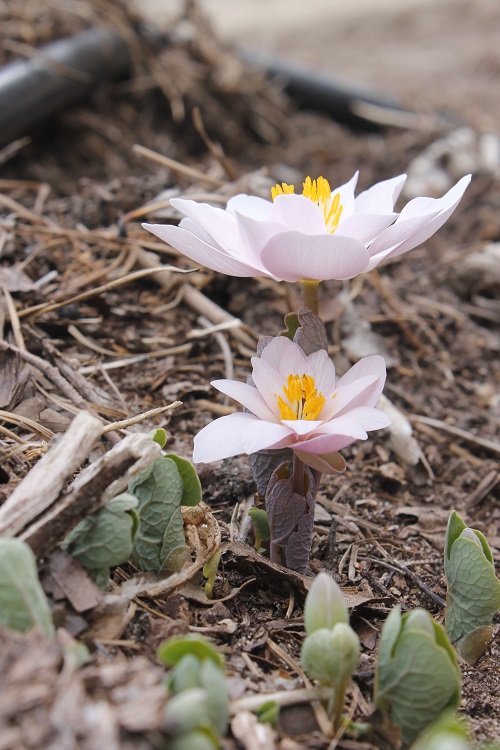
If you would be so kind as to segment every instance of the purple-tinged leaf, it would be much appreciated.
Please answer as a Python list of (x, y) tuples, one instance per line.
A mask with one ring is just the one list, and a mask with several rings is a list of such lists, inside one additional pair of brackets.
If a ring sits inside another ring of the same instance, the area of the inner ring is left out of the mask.
[(295, 334), (293, 341), (298, 344), (307, 356), (322, 349), (328, 350), (328, 341), (325, 327), (323, 322), (320, 317), (307, 307), (301, 307), (298, 312), (298, 317), (300, 325)]
[(309, 486), (305, 497), (293, 491), (293, 487), (291, 479), (291, 463), (285, 463), (280, 465), (271, 476), (266, 495), (266, 508), (271, 530), (271, 560), (303, 574), (306, 571), (312, 544), (314, 513), (314, 497), (311, 489), (314, 485), (312, 478), (306, 469), (306, 475)]

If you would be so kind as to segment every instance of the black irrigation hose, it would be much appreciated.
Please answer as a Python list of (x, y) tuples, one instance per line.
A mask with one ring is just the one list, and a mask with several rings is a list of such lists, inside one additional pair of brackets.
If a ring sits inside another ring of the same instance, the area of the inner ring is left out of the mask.
[(130, 55), (128, 47), (124, 40), (112, 30), (97, 27), (49, 44), (41, 48), (33, 58), (15, 61), (0, 69), (0, 146), (5, 145), (32, 131), (36, 125), (61, 110), (65, 109), (89, 95), (104, 80), (114, 80), (126, 77), (130, 71)]
[(346, 124), (357, 129), (375, 130), (379, 124), (371, 118), (366, 107), (366, 114), (363, 114), (363, 105), (370, 105), (373, 110), (385, 110), (398, 113), (404, 112), (396, 100), (382, 93), (358, 88), (329, 75), (296, 65), (286, 60), (244, 49), (239, 52), (243, 59), (254, 66), (264, 69), (269, 77), (276, 80), (291, 98), (295, 100), (300, 108), (320, 111), (331, 116), (335, 121)]
[[(130, 73), (131, 64), (129, 48), (123, 38), (110, 29), (96, 28), (57, 41), (44, 46), (29, 59), (15, 61), (0, 69), (0, 147), (5, 145), (32, 131), (42, 121), (88, 96), (103, 82), (126, 78)], [(360, 103), (401, 111), (396, 102), (380, 95), (352, 88), (330, 77), (309, 71), (272, 57), (264, 57), (249, 51), (241, 51), (244, 60), (265, 70), (268, 76), (277, 79), (301, 107), (322, 111), (336, 120), (357, 128), (374, 129), (378, 125), (355, 110)]]

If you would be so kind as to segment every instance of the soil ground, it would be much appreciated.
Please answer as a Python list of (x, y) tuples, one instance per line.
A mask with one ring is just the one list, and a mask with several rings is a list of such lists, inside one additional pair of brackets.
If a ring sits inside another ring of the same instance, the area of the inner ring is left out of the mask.
[[(410, 419), (422, 458), (410, 466), (388, 433), (346, 449), (347, 472), (321, 484), (310, 572), (331, 571), (353, 603), (352, 621), (364, 648), (348, 698), (348, 709), (358, 721), (371, 716), (374, 660), (381, 626), (392, 606), (425, 607), (442, 623), (445, 592), (442, 562), (444, 533), (451, 508), (487, 536), (497, 561), (500, 551), (498, 349), (498, 244), (500, 237), (499, 95), (498, 4), (444, 3), (430, 13), (426, 5), (352, 24), (348, 46), (344, 37), (327, 67), (396, 93), (414, 114), (405, 126), (355, 132), (318, 113), (301, 112), (281, 91), (222, 45), (192, 7), (189, 18), (171, 24), (168, 44), (117, 4), (101, 1), (77, 6), (4, 3), (2, 63), (19, 53), (18, 42), (35, 46), (103, 20), (133, 35), (136, 64), (133, 80), (100, 88), (89, 101), (67, 111), (0, 155), (1, 254), (3, 339), (21, 349), (14, 379), (8, 355), (0, 354), (3, 420), (0, 502), (5, 501), (45, 451), (48, 438), (65, 430), (78, 407), (36, 361), (23, 373), (24, 350), (65, 371), (83, 399), (107, 421), (121, 420), (179, 399), (183, 406), (129, 428), (130, 432), (166, 427), (171, 450), (190, 457), (193, 435), (227, 407), (208, 385), (233, 367), (236, 379), (247, 378), (249, 351), (260, 336), (278, 333), (285, 313), (301, 304), (295, 287), (198, 271), (157, 283), (152, 275), (114, 288), (105, 285), (153, 262), (144, 249), (183, 269), (193, 265), (142, 231), (140, 217), (177, 219), (170, 209), (136, 211), (159, 195), (256, 193), (268, 196), (271, 184), (322, 174), (339, 185), (361, 167), (360, 188), (408, 170), (415, 190), (444, 192), (464, 171), (474, 171), (473, 181), (456, 213), (428, 243), (356, 282), (323, 284), (320, 311), (327, 323), (331, 354), (339, 371), (374, 350), (388, 359), (387, 397)], [(80, 670), (63, 663), (63, 639), (42, 645), (37, 635), (4, 634), (0, 646), (0, 673), (7, 677), (0, 689), (0, 748), (161, 747), (162, 671), (155, 657), (157, 645), (173, 633), (202, 632), (226, 655), (232, 697), (304, 686), (299, 657), (303, 636), (304, 581), (248, 553), (244, 516), (256, 493), (246, 457), (203, 467), (200, 472), (208, 512), (219, 521), (225, 551), (211, 603), (196, 580), (164, 597), (138, 597), (125, 613), (75, 612), (61, 592), (50, 590), (58, 623), (90, 647), (92, 659)], [(469, 717), (475, 743), (500, 737), (500, 694), (498, 622), (490, 646), (473, 668), (463, 663), (462, 713)], [(273, 741), (280, 750), (333, 747), (308, 704), (282, 711)], [(233, 331), (198, 336), (208, 324), (180, 286), (186, 283), (245, 324), (246, 343)], [(332, 41), (331, 28), (281, 37), (275, 48), (314, 64)], [(343, 736), (336, 747), (355, 750), (390, 747), (381, 729), (367, 740)], [(194, 177), (178, 166), (158, 165), (131, 148), (136, 143), (200, 171)], [(138, 572), (129, 563), (113, 572), (113, 591)], [(462, 52), (452, 79), (434, 71), (450, 69), (454, 37)], [(402, 27), (413, 52), (393, 63)], [(47, 588), (51, 562), (40, 554), (40, 571)], [(206, 136), (192, 123), (197, 106)], [(371, 45), (372, 57), (350, 52)], [(51, 302), (65, 303), (53, 309), (33, 308)], [(110, 447), (104, 441), (92, 460)], [(223, 746), (238, 747), (233, 736)]]

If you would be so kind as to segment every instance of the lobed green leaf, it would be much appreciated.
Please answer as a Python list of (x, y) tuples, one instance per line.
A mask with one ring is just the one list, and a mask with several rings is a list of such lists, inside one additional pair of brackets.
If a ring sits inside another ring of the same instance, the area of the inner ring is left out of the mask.
[(488, 543), (480, 532), (467, 528), (461, 518), (453, 511), (449, 521), (445, 546), (445, 571), (447, 582), (447, 599), (446, 630), (451, 640), (458, 648), (462, 656), (470, 663), (474, 663), (484, 651), (487, 645), (492, 619), (500, 607), (500, 581), (496, 576)]
[(54, 632), (54, 628), (47, 600), (39, 581), (35, 556), (27, 544), (16, 538), (0, 538), (0, 624), (17, 631), (25, 631), (38, 626), (43, 636), (50, 636)]
[(137, 527), (137, 517), (134, 511), (137, 505), (137, 499), (128, 493), (122, 493), (111, 500), (100, 509), (79, 523), (65, 539), (63, 546), (68, 553), (82, 564), (101, 588), (106, 588), (109, 583), (110, 568), (124, 562), (131, 556), (133, 549), (133, 538), (134, 532)]

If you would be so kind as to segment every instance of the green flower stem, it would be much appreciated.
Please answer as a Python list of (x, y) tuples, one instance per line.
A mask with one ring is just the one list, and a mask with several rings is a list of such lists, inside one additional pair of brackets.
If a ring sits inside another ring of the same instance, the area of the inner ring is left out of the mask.
[(305, 280), (301, 282), (303, 293), (304, 305), (310, 309), (317, 315), (319, 314), (319, 302), (318, 298), (319, 284), (321, 282), (315, 281), (311, 281)]
[(305, 465), (298, 457), (294, 452), (293, 461), (293, 475), (292, 479), (293, 487), (293, 491), (299, 495), (304, 496)]
[(338, 732), (342, 722), (342, 716), (345, 699), (345, 694), (347, 686), (347, 682), (341, 682), (333, 689), (331, 697), (328, 704), (328, 713), (332, 720), (333, 728), (335, 733)]

